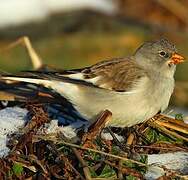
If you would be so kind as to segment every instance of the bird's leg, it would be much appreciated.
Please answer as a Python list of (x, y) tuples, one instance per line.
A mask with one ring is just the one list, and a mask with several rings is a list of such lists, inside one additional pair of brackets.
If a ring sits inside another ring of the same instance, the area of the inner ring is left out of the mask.
[(43, 65), (42, 59), (39, 56), (36, 52), (34, 48), (33, 48), (29, 38), (26, 36), (24, 36), (20, 38), (14, 42), (9, 45), (5, 48), (0, 51), (3, 51), (8, 50), (15, 47), (15, 46), (22, 45), (25, 47), (29, 55), (31, 62), (32, 65), (34, 70), (40, 69)]
[(83, 145), (84, 147), (93, 146), (92, 140), (93, 141), (96, 137), (96, 136), (100, 134), (101, 131), (111, 119), (112, 115), (112, 113), (110, 111), (106, 110), (104, 111), (103, 111), (94, 123), (89, 127), (88, 131), (82, 138)]
[(116, 145), (120, 147), (122, 150), (127, 152), (127, 150), (125, 146), (119, 141), (113, 132), (110, 127), (105, 128), (107, 129), (110, 134), (113, 138), (114, 142), (115, 140)]
[(113, 139), (115, 143), (123, 152), (121, 153), (125, 154), (123, 155), (128, 157), (130, 158), (132, 153), (135, 153), (131, 151), (134, 149), (132, 149), (132, 145), (135, 138), (135, 133), (133, 131), (136, 129), (134, 128), (127, 128), (129, 129), (128, 131), (128, 135), (127, 139), (126, 144), (120, 142), (115, 135), (112, 130), (108, 127), (105, 129), (107, 129), (113, 138)]
[(146, 122), (145, 122), (140, 125), (133, 126), (133, 129), (135, 133), (136, 137), (136, 139), (142, 138), (141, 139), (144, 144), (150, 144), (150, 143), (147, 138), (144, 134), (144, 133), (148, 127), (147, 121), (148, 122), (147, 120)]

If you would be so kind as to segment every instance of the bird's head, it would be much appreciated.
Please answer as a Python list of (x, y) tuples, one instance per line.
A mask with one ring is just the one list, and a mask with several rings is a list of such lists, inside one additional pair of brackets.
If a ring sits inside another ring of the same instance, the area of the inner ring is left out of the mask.
[(174, 72), (177, 64), (184, 62), (184, 57), (177, 53), (177, 51), (174, 45), (166, 39), (163, 39), (155, 41), (147, 42), (146, 42), (137, 49), (134, 55), (135, 59), (139, 65), (146, 69), (147, 70), (161, 71), (165, 71)]

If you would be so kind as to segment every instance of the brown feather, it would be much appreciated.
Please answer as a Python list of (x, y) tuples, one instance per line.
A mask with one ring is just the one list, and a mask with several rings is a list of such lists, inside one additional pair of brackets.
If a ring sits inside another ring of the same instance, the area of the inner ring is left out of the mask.
[(133, 60), (129, 59), (120, 58), (118, 59), (117, 59), (106, 61), (101, 62), (88, 68), (81, 71), (84, 75), (84, 78), (88, 80), (96, 77), (100, 77), (100, 78), (96, 83), (97, 86), (108, 89), (116, 91), (127, 91), (131, 89), (134, 81), (134, 84), (137, 80), (146, 75), (145, 71), (134, 62)]

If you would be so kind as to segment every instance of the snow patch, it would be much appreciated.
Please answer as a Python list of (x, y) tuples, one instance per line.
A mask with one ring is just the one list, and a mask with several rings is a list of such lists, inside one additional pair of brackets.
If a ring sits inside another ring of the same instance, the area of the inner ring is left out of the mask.
[(145, 175), (145, 178), (149, 180), (154, 180), (165, 174), (165, 172), (163, 168), (161, 167), (164, 167), (168, 169), (173, 170), (182, 174), (186, 175), (188, 172), (188, 153), (186, 152), (174, 152), (174, 153), (156, 154), (148, 155), (148, 164), (149, 166), (148, 171)]
[(2, 110), (0, 110), (0, 157), (8, 155), (9, 149), (6, 145), (7, 139), (7, 135), (8, 135), (18, 130), (18, 128), (22, 127), (23, 126), (26, 119), (26, 118), (28, 111), (25, 109), (23, 109), (18, 107), (15, 107), (11, 108), (6, 108)]
[[(104, 132), (102, 130), (101, 137), (102, 139), (109, 140), (113, 140), (113, 138), (110, 133)], [(119, 141), (122, 142), (124, 141), (124, 138), (121, 136), (115, 133), (114, 134)]]

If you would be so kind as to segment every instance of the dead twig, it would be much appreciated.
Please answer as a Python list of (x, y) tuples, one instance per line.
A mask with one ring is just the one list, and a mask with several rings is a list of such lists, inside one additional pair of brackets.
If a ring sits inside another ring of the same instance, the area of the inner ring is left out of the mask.
[(100, 134), (101, 131), (111, 119), (112, 115), (112, 113), (110, 111), (106, 110), (102, 112), (94, 123), (90, 126), (88, 131), (87, 133), (83, 135), (82, 140), (82, 142), (83, 146), (88, 147), (93, 146), (92, 142), (96, 137), (96, 136)]
[(7, 47), (1, 50), (1, 52), (4, 51), (6, 51), (16, 46), (21, 44), (22, 45), (25, 47), (26, 47), (26, 49), (29, 55), (32, 65), (35, 70), (40, 69), (43, 65), (42, 59), (39, 56), (36, 52), (34, 48), (33, 48), (29, 38), (26, 36), (24, 36), (20, 38), (19, 39), (12, 43)]
[(143, 175), (139, 172), (131, 168), (126, 167), (122, 167), (116, 166), (118, 165), (109, 161), (105, 160), (104, 162), (112, 167), (116, 168), (117, 169), (122, 172), (122, 173), (127, 175), (131, 175), (135, 177), (143, 179)]
[(33, 135), (35, 134), (40, 126), (47, 122), (49, 122), (49, 119), (47, 113), (45, 113), (43, 107), (41, 105), (37, 106), (32, 106), (34, 105), (30, 106), (29, 106), (28, 110), (29, 109), (32, 115), (32, 117), (30, 121), (28, 123), (21, 131), (23, 134), (19, 137), (15, 137), (17, 138), (19, 138), (15, 140), (19, 142), (12, 148), (11, 153), (13, 153), (18, 150), (18, 151), (22, 151), (24, 148), (25, 147), (29, 147), (30, 143), (31, 144), (31, 148), (30, 146), (29, 150), (30, 148), (32, 152), (33, 147), (32, 140)]
[(105, 128), (107, 129), (113, 138), (113, 139), (117, 145), (118, 147), (119, 145), (120, 149), (124, 150), (122, 151), (128, 152), (129, 150), (129, 148), (127, 147), (119, 141), (115, 135), (110, 128), (110, 127)]
[(33, 104), (30, 105), (31, 104), (27, 105), (27, 108), (32, 116), (33, 116), (32, 118), (27, 124), (22, 131), (23, 132), (26, 134), (27, 133), (30, 131), (34, 131), (36, 132), (39, 127), (45, 123), (50, 122), (50, 120), (47, 113), (44, 110), (44, 108), (42, 104), (37, 104), (33, 105)]
[(39, 159), (38, 161), (38, 158), (34, 155), (30, 155), (26, 157), (28, 158), (27, 159), (33, 164), (36, 164), (38, 168), (37, 167), (37, 171), (39, 168), (41, 171), (42, 172), (46, 175), (50, 174), (49, 173), (47, 169), (42, 163)]
[(155, 122), (155, 119), (150, 120), (148, 121), (148, 125), (154, 128), (155, 128), (163, 133), (164, 133), (171, 138), (175, 140), (175, 138), (178, 138), (188, 142), (188, 138), (185, 137), (180, 135), (175, 132), (171, 131), (166, 128), (162, 126), (161, 126)]
[(188, 134), (188, 129), (185, 127), (180, 126), (176, 124), (169, 122), (164, 122), (160, 120), (157, 120), (154, 122), (161, 126), (175, 130), (181, 132), (185, 134)]
[(164, 126), (171, 129), (181, 132), (185, 134), (188, 134), (188, 124), (187, 124), (182, 121), (174, 119), (164, 115), (160, 114), (161, 115), (156, 115), (154, 118), (156, 119), (155, 122), (162, 126)]
[(133, 139), (134, 141), (135, 135), (132, 133), (128, 136), (126, 144), (129, 146), (131, 146), (133, 143)]
[(98, 153), (102, 155), (117, 159), (130, 162), (135, 163), (141, 166), (147, 167), (147, 165), (138, 161), (126, 158), (127, 157), (123, 157), (116, 155), (104, 152), (99, 150), (83, 147), (76, 144), (71, 144), (73, 143), (66, 142), (61, 139), (52, 137), (53, 138), (48, 137), (50, 136), (46, 137), (38, 135), (35, 135), (35, 139), (47, 140), (52, 141), (55, 143), (63, 144), (67, 146), (73, 147), (84, 150), (90, 151), (96, 153)]
[(132, 147), (139, 148), (149, 149), (164, 150), (168, 150), (168, 152), (171, 151), (183, 151), (188, 152), (188, 148), (183, 147), (179, 147), (174, 145), (173, 146), (170, 144), (158, 143), (160, 144), (148, 145), (150, 146), (144, 145), (135, 145)]
[(72, 169), (74, 173), (78, 176), (83, 180), (85, 179), (74, 167), (69, 161), (69, 160), (64, 154), (59, 152), (53, 143), (53, 141), (49, 141), (48, 140), (49, 144), (48, 146), (53, 154), (58, 157), (59, 160), (63, 160), (62, 161), (58, 161), (58, 162), (62, 167), (63, 170), (64, 168), (64, 166), (67, 165), (70, 169), (70, 170)]
[(123, 177), (122, 168), (123, 162), (124, 161), (120, 160), (118, 162), (118, 169), (117, 167), (118, 171), (118, 179), (123, 180), (124, 178)]
[(76, 148), (72, 147), (72, 149), (77, 158), (82, 166), (83, 170), (86, 180), (91, 180), (92, 179), (91, 176), (89, 168), (87, 164), (83, 159), (80, 154), (77, 150)]

